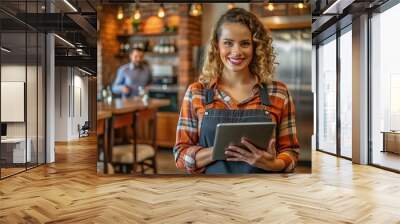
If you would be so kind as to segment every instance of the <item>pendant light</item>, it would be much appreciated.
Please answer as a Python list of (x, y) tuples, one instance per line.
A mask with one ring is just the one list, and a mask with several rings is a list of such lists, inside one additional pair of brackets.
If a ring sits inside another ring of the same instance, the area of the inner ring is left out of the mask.
[(269, 3), (269, 4), (265, 6), (265, 10), (266, 9), (269, 11), (273, 11), (274, 9), (274, 5), (271, 3)]
[(133, 15), (134, 20), (139, 20), (141, 18), (141, 14), (139, 8), (139, 0), (135, 0), (135, 7)]
[(135, 20), (139, 20), (141, 17), (140, 11), (138, 5), (135, 6), (134, 15), (133, 16)]
[(161, 3), (159, 9), (158, 8), (158, 13), (157, 14), (159, 18), (164, 18), (165, 16), (165, 9), (163, 3)]
[(120, 6), (118, 7), (117, 18), (118, 20), (122, 20), (124, 16), (122, 7)]
[(198, 3), (193, 3), (195, 4), (191, 4), (190, 8), (189, 15), (194, 16), (200, 16), (202, 13), (202, 5)]
[(298, 3), (297, 6), (297, 8), (302, 9), (304, 8), (304, 4), (302, 3)]

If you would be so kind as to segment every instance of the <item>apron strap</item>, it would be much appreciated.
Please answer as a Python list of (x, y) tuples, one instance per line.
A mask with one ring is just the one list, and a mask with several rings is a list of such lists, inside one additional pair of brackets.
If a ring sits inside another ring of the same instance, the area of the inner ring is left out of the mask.
[[(267, 86), (268, 85), (264, 84), (263, 85), (260, 89), (260, 97), (263, 105), (268, 106), (272, 105), (271, 104), (268, 95), (267, 90)], [(212, 88), (209, 88), (205, 89), (205, 104), (207, 105), (211, 104), (214, 100), (214, 91)]]
[(263, 105), (268, 106), (272, 105), (271, 104), (268, 96), (267, 89), (267, 85), (264, 83), (260, 89), (260, 97)]
[(214, 90), (212, 88), (208, 88), (206, 89), (205, 90), (205, 104), (208, 105), (212, 103), (213, 102), (214, 94)]

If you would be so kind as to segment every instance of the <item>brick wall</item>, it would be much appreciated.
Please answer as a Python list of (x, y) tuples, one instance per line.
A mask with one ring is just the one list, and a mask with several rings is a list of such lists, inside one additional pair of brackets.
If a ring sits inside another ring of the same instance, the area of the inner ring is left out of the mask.
[[(109, 85), (114, 79), (116, 71), (121, 64), (128, 62), (128, 58), (119, 58), (114, 55), (118, 55), (119, 47), (119, 43), (115, 37), (119, 34), (129, 34), (133, 33), (131, 22), (127, 13), (132, 12), (134, 6), (125, 4), (124, 11), (125, 18), (120, 21), (115, 18), (118, 10), (118, 5), (103, 5), (99, 10), (98, 16), (100, 17), (100, 29), (99, 33), (100, 37), (101, 51), (101, 75), (103, 86)], [(179, 16), (178, 38), (177, 46), (178, 48), (179, 65), (178, 72), (178, 83), (182, 90), (179, 94), (179, 99), (182, 99), (183, 94), (187, 86), (195, 80), (199, 76), (195, 72), (192, 62), (193, 58), (193, 47), (201, 45), (201, 16), (197, 17), (192, 17), (188, 15), (188, 4), (165, 4), (166, 12), (167, 15), (175, 15)], [(141, 19), (144, 23), (150, 17), (156, 15), (159, 4), (140, 4)]]
[(188, 5), (181, 4), (179, 10), (180, 20), (178, 45), (179, 51), (179, 56), (180, 64), (178, 78), (178, 83), (180, 87), (186, 87), (182, 88), (179, 94), (179, 99), (182, 101), (185, 89), (188, 85), (196, 80), (198, 76), (195, 71), (193, 64), (193, 47), (201, 45), (201, 16), (197, 17), (193, 17), (188, 15)]
[(116, 38), (116, 34), (125, 29), (128, 33), (130, 28), (125, 25), (123, 21), (119, 21), (116, 19), (117, 7), (109, 5), (103, 5), (99, 10), (98, 15), (100, 23), (100, 28), (99, 32), (100, 36), (101, 54), (101, 60), (97, 61), (101, 64), (101, 76), (102, 82), (104, 87), (108, 85), (113, 81), (117, 68), (121, 65), (121, 61), (115, 57), (119, 50), (119, 43)]

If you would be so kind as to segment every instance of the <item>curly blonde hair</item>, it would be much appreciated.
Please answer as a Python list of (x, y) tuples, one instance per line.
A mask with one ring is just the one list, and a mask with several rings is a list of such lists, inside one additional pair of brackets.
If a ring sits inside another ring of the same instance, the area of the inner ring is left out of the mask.
[(221, 28), (224, 23), (239, 23), (246, 26), (251, 31), (253, 47), (253, 57), (251, 62), (249, 65), (250, 72), (255, 75), (259, 82), (264, 83), (270, 83), (274, 75), (275, 54), (272, 45), (272, 37), (270, 33), (263, 25), (255, 15), (241, 8), (234, 8), (229, 10), (220, 17), (213, 29), (211, 36), (209, 40), (209, 44), (202, 71), (199, 77), (199, 81), (207, 86), (209, 84), (214, 80), (221, 77), (224, 66), (219, 56), (218, 43), (221, 33)]

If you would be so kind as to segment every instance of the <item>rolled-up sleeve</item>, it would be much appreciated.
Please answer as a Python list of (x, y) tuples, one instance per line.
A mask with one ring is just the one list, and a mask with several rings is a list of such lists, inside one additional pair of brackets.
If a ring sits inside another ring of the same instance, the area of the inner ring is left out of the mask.
[(286, 90), (286, 98), (284, 104), (282, 108), (281, 117), (280, 121), (278, 125), (278, 132), (279, 132), (277, 148), (278, 155), (277, 158), (282, 159), (285, 163), (285, 167), (284, 171), (289, 172), (293, 171), (297, 163), (299, 156), (300, 148), (297, 136), (296, 124), (295, 117), (295, 106), (292, 98), (288, 90)]
[(173, 149), (173, 152), (177, 168), (185, 169), (189, 173), (200, 173), (204, 171), (204, 168), (197, 168), (195, 158), (198, 151), (204, 147), (198, 145), (199, 138), (198, 131), (198, 118), (195, 112), (194, 102), (194, 95), (193, 90), (189, 85), (189, 87), (185, 94), (181, 107), (180, 114), (177, 127), (176, 138), (176, 143)]
[(124, 72), (122, 68), (119, 68), (117, 72), (117, 74), (114, 82), (112, 86), (112, 92), (116, 94), (122, 94), (122, 89), (124, 85), (125, 81), (125, 79)]

